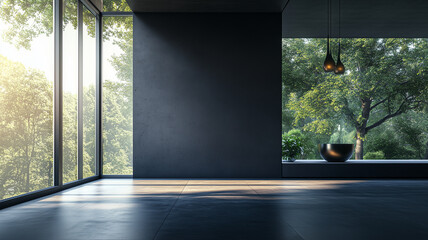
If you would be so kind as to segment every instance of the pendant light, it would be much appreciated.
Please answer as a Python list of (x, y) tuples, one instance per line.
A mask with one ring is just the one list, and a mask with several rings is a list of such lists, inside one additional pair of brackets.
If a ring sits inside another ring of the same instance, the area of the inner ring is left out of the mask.
[(341, 37), (340, 35), (341, 31), (341, 16), (340, 11), (341, 9), (340, 0), (339, 1), (339, 35), (338, 52), (338, 58), (337, 63), (334, 70), (335, 74), (343, 74), (345, 72), (345, 68), (343, 64), (340, 59), (340, 55), (341, 45), (340, 47)]
[(327, 53), (326, 58), (324, 62), (323, 69), (324, 67), (325, 72), (330, 72), (334, 70), (335, 70), (335, 63), (332, 57), (330, 47), (330, 32), (331, 28), (330, 24), (331, 20), (331, 0), (328, 0), (328, 27), (327, 46)]

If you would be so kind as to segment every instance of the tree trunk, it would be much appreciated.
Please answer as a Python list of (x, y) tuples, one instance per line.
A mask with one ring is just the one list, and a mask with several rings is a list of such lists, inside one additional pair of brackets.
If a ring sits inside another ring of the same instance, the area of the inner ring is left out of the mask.
[(25, 178), (23, 179), (25, 182), (25, 192), (29, 192), (30, 190), (29, 184), (30, 172), (30, 158), (29, 153), (28, 146), (29, 145), (25, 146), (25, 171)]
[(364, 143), (365, 133), (361, 131), (357, 130), (356, 142), (355, 153), (355, 160), (362, 160), (364, 155)]
[(362, 105), (361, 106), (362, 111), (361, 113), (361, 117), (357, 125), (356, 126), (356, 137), (355, 156), (355, 160), (362, 160), (364, 155), (364, 151), (363, 146), (364, 148), (365, 135), (367, 134), (367, 130), (366, 129), (368, 120), (370, 116), (371, 106), (371, 104), (372, 100), (366, 98), (361, 100)]
[(28, 162), (26, 170), (26, 192), (30, 192), (30, 162)]

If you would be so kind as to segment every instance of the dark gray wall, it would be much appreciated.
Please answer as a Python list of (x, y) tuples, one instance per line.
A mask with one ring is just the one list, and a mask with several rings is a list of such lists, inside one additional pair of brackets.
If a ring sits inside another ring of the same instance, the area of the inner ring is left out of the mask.
[(236, 14), (144, 13), (135, 13), (134, 18), (134, 177), (216, 177), (220, 178), (247, 177), (281, 177), (281, 13)]

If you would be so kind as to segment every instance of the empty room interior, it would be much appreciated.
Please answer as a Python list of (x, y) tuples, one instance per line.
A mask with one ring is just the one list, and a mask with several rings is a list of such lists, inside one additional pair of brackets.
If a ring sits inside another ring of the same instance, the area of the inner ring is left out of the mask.
[(0, 240), (223, 240), (227, 239), (288, 240), (422, 240), (428, 238), (428, 0), (366, 0), (9, 0), (0, 1)]

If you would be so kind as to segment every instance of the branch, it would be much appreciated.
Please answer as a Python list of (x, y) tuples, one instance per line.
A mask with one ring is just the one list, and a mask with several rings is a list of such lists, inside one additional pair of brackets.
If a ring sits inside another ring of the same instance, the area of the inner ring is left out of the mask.
[[(375, 104), (370, 108), (370, 111), (377, 107), (379, 105), (385, 102), (390, 100), (388, 96), (387, 98), (386, 98)], [(404, 85), (410, 82), (411, 81), (407, 81), (403, 82), (398, 84), (399, 85)], [(379, 82), (379, 81), (375, 84), (377, 85)], [(379, 87), (381, 88), (385, 87), (383, 86)], [(408, 100), (407, 97), (406, 98), (405, 96), (406, 100)], [(390, 114), (390, 109), (388, 110), (389, 112)], [(388, 105), (389, 107), (389, 104)]]
[(402, 111), (396, 111), (395, 113), (391, 114), (388, 115), (378, 121), (370, 126), (366, 127), (366, 132), (367, 132), (372, 129), (380, 125), (386, 121), (387, 120), (394, 117), (399, 115), (403, 113)]
[(401, 83), (399, 83), (400, 87), (402, 85), (404, 85), (410, 82), (409, 80)]
[(407, 101), (406, 100), (402, 102), (402, 103), (396, 112), (387, 115), (375, 123), (370, 126), (366, 127), (366, 132), (367, 132), (372, 129), (380, 125), (385, 122), (385, 121), (389, 119), (397, 116), (405, 112), (402, 109), (402, 108)]
[(388, 98), (386, 98), (381, 101), (373, 105), (370, 109), (371, 110), (375, 109), (374, 108), (388, 100)]

